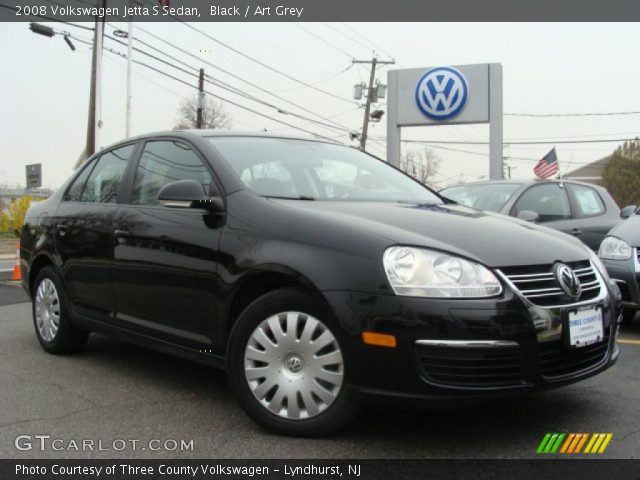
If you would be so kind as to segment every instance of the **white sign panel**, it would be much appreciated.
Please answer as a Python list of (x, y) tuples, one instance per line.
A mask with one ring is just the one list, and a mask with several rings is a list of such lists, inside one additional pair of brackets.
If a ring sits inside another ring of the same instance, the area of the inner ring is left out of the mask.
[(397, 166), (400, 162), (401, 150), (401, 135), (402, 127), (489, 123), (489, 179), (503, 179), (502, 97), (502, 68), (500, 64), (474, 64), (469, 65), (451, 66), (447, 65), (410, 69), (392, 70), (388, 72), (387, 139), (387, 161)]
[(399, 70), (394, 72), (396, 76), (397, 126), (410, 126), (440, 124), (464, 124), (489, 122), (489, 64), (480, 65), (446, 66)]

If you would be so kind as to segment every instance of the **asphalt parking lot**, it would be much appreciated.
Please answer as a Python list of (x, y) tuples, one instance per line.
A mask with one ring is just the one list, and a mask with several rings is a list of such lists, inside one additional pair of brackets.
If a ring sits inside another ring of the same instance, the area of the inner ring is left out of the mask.
[[(223, 372), (98, 336), (92, 335), (85, 351), (73, 356), (51, 356), (41, 350), (32, 331), (30, 305), (20, 287), (0, 282), (0, 458), (126, 458), (152, 458), (160, 455), (179, 458), (508, 458), (536, 457), (535, 451), (545, 432), (613, 432), (613, 438), (602, 458), (639, 458), (640, 417), (637, 413), (640, 396), (640, 319), (621, 334), (621, 356), (616, 366), (602, 374), (579, 384), (548, 392), (515, 399), (487, 402), (464, 407), (441, 407), (422, 410), (364, 410), (350, 427), (326, 439), (297, 439), (274, 436), (263, 431), (246, 417), (231, 395)], [(18, 435), (46, 435), (62, 439), (65, 451), (17, 450), (13, 444)], [(136, 450), (129, 446), (121, 451), (107, 450), (82, 453), (66, 449), (72, 439), (80, 443), (85, 438), (103, 442), (103, 448), (111, 448), (117, 438), (140, 440)], [(157, 452), (141, 446), (154, 439), (193, 441), (193, 450)]]

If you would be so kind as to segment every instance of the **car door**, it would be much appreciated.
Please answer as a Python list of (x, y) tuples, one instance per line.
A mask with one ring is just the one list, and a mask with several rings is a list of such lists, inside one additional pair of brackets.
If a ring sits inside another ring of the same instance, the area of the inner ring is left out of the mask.
[(135, 145), (131, 144), (104, 153), (87, 164), (69, 186), (56, 212), (54, 240), (69, 303), (75, 314), (88, 316), (96, 320), (109, 321), (114, 307), (111, 270), (113, 258), (112, 227), (113, 219), (118, 207), (117, 203), (126, 166), (135, 149)]
[(569, 234), (576, 234), (576, 226), (567, 192), (565, 187), (562, 183), (554, 182), (546, 182), (531, 186), (525, 190), (515, 202), (510, 214), (516, 216), (523, 211), (532, 211), (538, 214), (539, 219), (538, 223), (543, 225), (563, 232)]
[(574, 234), (596, 252), (607, 233), (620, 221), (619, 214), (607, 215), (607, 210), (604, 202), (600, 195), (595, 189), (585, 185), (571, 183), (567, 184), (576, 215)]
[(114, 227), (115, 244), (114, 285), (116, 315), (115, 322), (124, 328), (194, 348), (211, 348), (216, 316), (218, 246), (221, 230), (221, 216), (200, 208), (173, 208), (159, 205), (158, 192), (164, 185), (179, 180), (196, 180), (211, 194), (217, 193), (212, 170), (201, 154), (192, 145), (173, 139), (156, 139), (145, 143), (130, 175), (127, 201), (118, 211)]

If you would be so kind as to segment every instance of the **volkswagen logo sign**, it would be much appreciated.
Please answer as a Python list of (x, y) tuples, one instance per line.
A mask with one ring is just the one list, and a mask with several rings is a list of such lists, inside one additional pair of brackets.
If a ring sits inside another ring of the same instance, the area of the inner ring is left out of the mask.
[(554, 267), (555, 275), (560, 286), (565, 293), (574, 299), (579, 298), (582, 292), (580, 281), (575, 273), (567, 264), (557, 263)]
[(468, 99), (469, 90), (467, 81), (460, 71), (451, 67), (436, 67), (429, 70), (422, 76), (417, 85), (415, 95), (417, 106), (424, 115), (434, 120), (443, 121), (457, 116), (464, 108)]

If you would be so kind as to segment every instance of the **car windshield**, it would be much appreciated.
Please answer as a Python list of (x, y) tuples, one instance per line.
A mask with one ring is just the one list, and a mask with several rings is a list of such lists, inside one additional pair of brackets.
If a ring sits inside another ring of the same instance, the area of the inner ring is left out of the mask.
[(261, 196), (294, 199), (336, 201), (361, 201), (394, 202), (417, 204), (439, 204), (444, 203), (436, 194), (384, 162), (353, 148), (314, 141), (259, 137), (231, 137), (208, 137), (211, 143), (225, 158), (244, 184)]
[(512, 195), (522, 185), (511, 183), (502, 184), (492, 183), (486, 184), (477, 184), (457, 186), (445, 189), (440, 192), (441, 195), (462, 205), (484, 211), (499, 212)]

